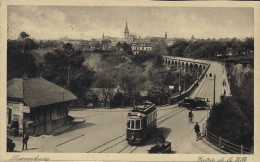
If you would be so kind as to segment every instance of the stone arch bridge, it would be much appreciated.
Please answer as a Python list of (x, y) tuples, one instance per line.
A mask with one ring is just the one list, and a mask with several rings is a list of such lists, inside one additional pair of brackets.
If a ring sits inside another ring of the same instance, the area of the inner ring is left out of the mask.
[(163, 56), (163, 63), (168, 66), (173, 66), (180, 67), (189, 68), (193, 69), (191, 68), (199, 69), (203, 70), (206, 69), (209, 64), (210, 63), (206, 60), (195, 59), (180, 57), (167, 56)]

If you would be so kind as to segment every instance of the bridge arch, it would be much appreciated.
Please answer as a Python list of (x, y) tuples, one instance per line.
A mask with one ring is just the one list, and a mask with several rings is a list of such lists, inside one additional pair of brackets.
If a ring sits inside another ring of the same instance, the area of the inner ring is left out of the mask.
[(189, 65), (186, 61), (185, 67), (188, 68), (189, 66)]
[(193, 68), (193, 64), (191, 62), (190, 64), (190, 68)]
[(202, 69), (202, 65), (200, 63), (199, 68), (200, 69)]
[(198, 64), (195, 64), (194, 67), (196, 69), (198, 69)]

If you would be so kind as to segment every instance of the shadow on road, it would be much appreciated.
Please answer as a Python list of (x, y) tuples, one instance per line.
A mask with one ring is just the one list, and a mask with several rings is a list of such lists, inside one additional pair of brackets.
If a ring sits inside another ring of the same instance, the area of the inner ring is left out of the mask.
[(156, 144), (156, 143), (161, 135), (163, 135), (163, 136), (166, 140), (167, 142), (167, 138), (170, 133), (171, 133), (171, 129), (169, 128), (164, 127), (160, 127), (156, 129), (158, 130), (143, 143), (144, 147), (146, 145), (152, 145)]
[(96, 124), (90, 123), (80, 123), (76, 124), (71, 127), (57, 133), (52, 136), (56, 136), (66, 133), (77, 130), (81, 129), (95, 125)]

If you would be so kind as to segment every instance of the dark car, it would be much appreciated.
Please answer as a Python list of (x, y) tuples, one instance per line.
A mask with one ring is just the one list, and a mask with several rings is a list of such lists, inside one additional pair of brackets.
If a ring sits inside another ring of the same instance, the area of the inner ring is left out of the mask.
[(15, 148), (15, 144), (12, 139), (7, 138), (7, 152), (13, 152), (14, 148)]
[(154, 146), (150, 148), (152, 149), (148, 150), (148, 153), (171, 153), (171, 142), (165, 141), (164, 141), (162, 145), (155, 144), (157, 145)]
[(196, 104), (195, 105), (195, 109), (198, 110), (206, 110), (208, 107), (208, 105), (206, 101), (205, 102), (205, 98), (201, 98), (197, 97), (195, 99)]
[(179, 104), (179, 106), (188, 108), (189, 109), (194, 110), (198, 110), (207, 109), (208, 107), (208, 105), (204, 98), (194, 97), (196, 98), (186, 98), (182, 101)]
[(189, 109), (194, 107), (195, 105), (195, 101), (196, 103), (195, 99), (187, 98), (186, 98), (177, 105), (180, 107), (185, 107)]

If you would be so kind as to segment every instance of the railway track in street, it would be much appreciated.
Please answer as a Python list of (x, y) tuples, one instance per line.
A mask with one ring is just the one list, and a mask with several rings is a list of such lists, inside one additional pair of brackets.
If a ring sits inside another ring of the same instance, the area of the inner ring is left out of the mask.
[[(121, 135), (114, 138), (113, 139), (106, 142), (105, 143), (98, 146), (86, 152), (89, 153), (109, 153), (113, 152), (122, 153), (133, 153), (139, 146), (133, 146), (128, 144), (126, 140), (126, 135), (125, 133)], [(157, 120), (161, 120), (157, 123), (157, 127), (165, 121), (180, 113), (186, 109), (177, 109), (176, 110), (177, 106), (173, 108), (174, 110), (170, 112), (165, 115), (164, 115), (157, 119)]]

